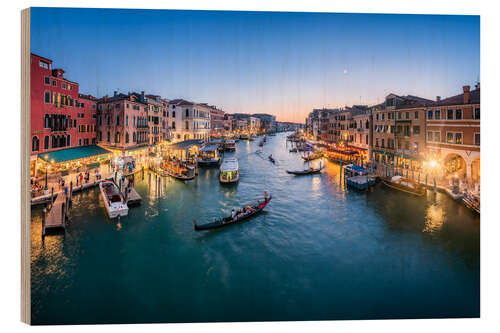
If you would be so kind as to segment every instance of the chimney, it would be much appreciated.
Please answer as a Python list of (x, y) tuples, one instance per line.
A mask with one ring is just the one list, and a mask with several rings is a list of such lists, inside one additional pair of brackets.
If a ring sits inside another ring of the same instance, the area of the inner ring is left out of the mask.
[(470, 101), (470, 86), (468, 85), (464, 86), (463, 87), (463, 100), (464, 104), (468, 104)]
[(441, 96), (436, 96), (436, 100), (437, 102), (441, 101)]

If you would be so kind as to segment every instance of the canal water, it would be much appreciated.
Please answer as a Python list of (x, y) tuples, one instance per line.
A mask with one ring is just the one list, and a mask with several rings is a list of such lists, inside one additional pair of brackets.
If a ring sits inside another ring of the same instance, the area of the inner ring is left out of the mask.
[[(64, 235), (53, 235), (41, 240), (41, 210), (34, 209), (31, 226), (32, 322), (38, 324), (177, 322), (358, 319), (453, 317), (479, 317), (480, 285), (480, 225), (478, 216), (442, 194), (428, 193), (426, 197), (418, 198), (379, 185), (370, 193), (361, 193), (346, 189), (340, 180), (338, 165), (328, 162), (321, 175), (296, 177), (288, 174), (284, 170), (304, 168), (304, 163), (297, 153), (289, 153), (285, 133), (269, 138), (262, 153), (258, 153), (258, 141), (240, 141), (234, 154), (238, 157), (241, 176), (237, 186), (219, 185), (217, 169), (201, 169), (196, 180), (184, 183), (167, 177), (157, 181), (157, 176), (146, 172), (136, 176), (136, 187), (143, 199), (142, 205), (131, 209), (128, 216), (119, 220), (108, 220), (98, 189), (75, 195), (71, 220)], [(262, 196), (266, 189), (274, 197), (264, 212), (244, 223), (209, 232), (194, 232), (192, 222), (195, 217), (200, 224), (230, 213), (232, 209)], [(267, 158), (270, 153), (278, 160), (275, 166)]]

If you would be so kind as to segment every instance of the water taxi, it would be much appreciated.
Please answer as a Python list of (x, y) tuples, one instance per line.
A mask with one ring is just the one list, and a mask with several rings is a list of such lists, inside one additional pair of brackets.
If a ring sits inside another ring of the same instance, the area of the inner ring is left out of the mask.
[(238, 160), (235, 158), (225, 158), (222, 163), (221, 167), (220, 168), (220, 177), (219, 175), (220, 182), (224, 184), (229, 183), (233, 183), (238, 182), (239, 178), (239, 169)]
[(242, 140), (249, 140), (250, 136), (249, 135), (244, 133), (245, 134), (240, 134), (239, 139)]
[(127, 216), (129, 209), (122, 195), (119, 190), (118, 186), (111, 180), (104, 180), (99, 183), (100, 192), (102, 196), (107, 213), (110, 218), (115, 218), (121, 216)]
[(381, 181), (387, 186), (394, 189), (411, 194), (419, 196), (423, 196), (426, 192), (426, 188), (423, 185), (419, 184), (415, 181), (399, 176), (393, 176), (392, 178), (386, 177)]
[(224, 150), (227, 151), (235, 151), (236, 149), (236, 141), (232, 139), (229, 139), (225, 141), (224, 146)]
[(220, 165), (221, 159), (221, 158), (218, 153), (218, 146), (216, 145), (210, 145), (210, 144), (202, 147), (199, 151), (198, 162), (198, 166), (203, 167), (211, 167)]

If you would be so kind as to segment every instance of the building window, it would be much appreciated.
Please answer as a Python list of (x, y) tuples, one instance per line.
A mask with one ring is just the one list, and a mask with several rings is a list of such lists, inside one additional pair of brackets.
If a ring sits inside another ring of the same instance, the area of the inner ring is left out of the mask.
[(416, 111), (414, 113), (414, 119), (419, 119), (419, 113), (420, 112)]
[(120, 133), (118, 132), (116, 132), (115, 141), (115, 143), (120, 143)]
[(189, 109), (185, 109), (185, 116), (188, 117), (189, 117)]
[(415, 135), (419, 135), (420, 133), (420, 126), (416, 125), (414, 126), (413, 127), (413, 134)]
[(461, 109), (457, 109), (455, 112), (455, 119), (460, 120), (462, 119), (462, 111)]
[(133, 132), (133, 142), (136, 142), (136, 132)]
[(44, 139), (44, 148), (45, 150), (49, 149), (49, 136), (45, 136)]
[(37, 136), (33, 136), (32, 141), (32, 151), (35, 152), (39, 150), (39, 138)]
[(49, 85), (50, 85), (50, 78), (48, 77), (44, 77), (44, 84)]
[(405, 117), (406, 115), (406, 119), (410, 119), (410, 113), (408, 112), (407, 111)]
[(44, 61), (40, 60), (39, 62), (39, 66), (42, 68), (46, 69), (50, 69), (49, 63), (48, 63)]
[(377, 112), (376, 117), (377, 122), (379, 119), (379, 114)]
[(382, 115), (382, 119), (383, 121), (385, 117), (385, 113), (380, 114)]
[(453, 120), (453, 114), (454, 114), (453, 110), (447, 110), (447, 120)]
[(129, 134), (130, 133), (126, 132), (125, 139), (125, 143), (129, 143)]
[(432, 110), (428, 110), (427, 113), (427, 119), (432, 120), (433, 118), (433, 112)]
[(110, 140), (110, 133), (111, 132), (107, 131), (107, 141), (109, 144)]
[(79, 139), (78, 144), (80, 147), (82, 145), (82, 141), (83, 140)]
[(463, 142), (462, 137), (462, 133), (455, 133), (455, 143), (458, 144), (462, 144)]
[(117, 115), (116, 120), (116, 126), (119, 126), (120, 124), (120, 117), (121, 116)]
[(447, 143), (454, 143), (454, 136), (452, 132), (447, 132)]
[(434, 133), (434, 141), (437, 142), (441, 142), (441, 132), (439, 131), (435, 132)]
[(53, 87), (57, 86), (57, 81), (55, 80), (52, 81), (52, 86), (55, 86)]
[(129, 119), (127, 114), (126, 116), (126, 126), (130, 125), (129, 124)]
[(382, 137), (381, 142), (381, 147), (384, 148), (385, 144), (384, 140), (385, 141)]
[(51, 97), (50, 92), (46, 91), (45, 90), (44, 97), (44, 102), (46, 103), (50, 103), (51, 101)]
[(475, 133), (474, 136), (474, 144), (478, 146), (480, 145), (480, 133)]
[(379, 140), (380, 139), (376, 138), (376, 147), (379, 147)]
[(172, 129), (176, 129), (176, 126), (175, 121), (172, 121)]
[(440, 110), (435, 110), (434, 115), (434, 119), (438, 120), (442, 119), (441, 118)]
[(480, 118), (480, 108), (475, 108), (474, 111), (474, 119), (479, 120)]

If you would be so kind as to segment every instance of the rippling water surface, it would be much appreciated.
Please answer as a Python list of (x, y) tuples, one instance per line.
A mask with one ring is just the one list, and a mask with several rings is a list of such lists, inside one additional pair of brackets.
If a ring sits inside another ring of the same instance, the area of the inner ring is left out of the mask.
[[(241, 175), (238, 185), (219, 185), (217, 169), (201, 169), (197, 179), (185, 183), (164, 177), (159, 184), (154, 173), (137, 174), (136, 187), (143, 199), (142, 205), (130, 210), (129, 216), (118, 221), (107, 219), (98, 188), (75, 196), (71, 219), (65, 235), (53, 235), (41, 240), (41, 211), (33, 210), (31, 234), (32, 240), (32, 323), (39, 324), (290, 320), (450, 317), (479, 317), (479, 218), (466, 208), (441, 194), (428, 193), (425, 198), (416, 198), (378, 185), (371, 193), (361, 193), (346, 189), (339, 180), (339, 165), (328, 162), (321, 175), (298, 177), (286, 174), (285, 170), (304, 168), (304, 163), (298, 154), (289, 153), (284, 134), (269, 138), (261, 153), (257, 153), (259, 140), (238, 142), (237, 149)], [(194, 232), (192, 222), (195, 217), (199, 223), (207, 222), (261, 196), (265, 190), (273, 194), (273, 199), (264, 212), (244, 223), (209, 232)], [(278, 160), (274, 166), (266, 158), (271, 152)]]

